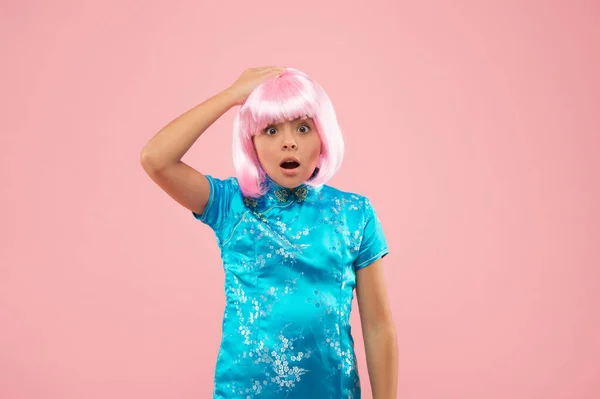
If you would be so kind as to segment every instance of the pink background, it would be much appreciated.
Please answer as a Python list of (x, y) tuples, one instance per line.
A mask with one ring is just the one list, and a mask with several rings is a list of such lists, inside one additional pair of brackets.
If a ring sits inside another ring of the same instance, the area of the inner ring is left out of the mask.
[[(330, 184), (369, 196), (379, 212), (391, 246), (385, 269), (399, 341), (399, 398), (555, 399), (600, 398), (600, 160), (600, 51), (599, 4), (591, 1), (386, 2), (264, 1), (215, 2), (81, 1), (3, 2), (0, 24), (2, 36), (1, 108), (0, 395), (1, 399), (210, 398), (224, 302), (222, 269), (213, 233), (164, 193), (145, 175), (139, 163), (139, 151), (151, 136), (176, 116), (231, 84), (245, 68), (266, 65), (290, 65), (309, 73), (325, 87), (334, 102), (348, 145), (344, 166)], [(233, 109), (211, 127), (183, 159), (201, 171), (223, 177), (234, 173), (230, 156)], [(365, 399), (371, 397), (356, 301), (352, 317)]]

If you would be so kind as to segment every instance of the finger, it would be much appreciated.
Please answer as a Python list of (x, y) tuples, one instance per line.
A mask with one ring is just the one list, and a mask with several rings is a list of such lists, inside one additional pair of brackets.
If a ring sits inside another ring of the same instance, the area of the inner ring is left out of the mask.
[(282, 75), (284, 74), (284, 70), (276, 69), (274, 70), (268, 71), (260, 75), (261, 76), (264, 78), (276, 77), (277, 76)]
[(270, 67), (265, 67), (265, 68), (259, 71), (259, 73), (263, 73), (280, 72), (285, 70), (285, 68), (284, 67), (276, 66), (268, 66)]
[(264, 67), (260, 67), (256, 68), (257, 71), (262, 72), (274, 69), (275, 68), (277, 68), (277, 66), (262, 66)]

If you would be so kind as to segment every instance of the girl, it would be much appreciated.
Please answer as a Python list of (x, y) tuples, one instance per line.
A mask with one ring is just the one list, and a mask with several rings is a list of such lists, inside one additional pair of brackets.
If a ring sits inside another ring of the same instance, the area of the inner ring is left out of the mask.
[[(142, 150), (141, 160), (144, 170), (171, 197), (192, 212), (193, 216), (213, 230), (220, 249), (225, 273), (226, 304), (222, 325), (222, 339), (216, 362), (213, 393), (215, 398), (361, 398), (361, 388), (350, 325), (353, 290), (356, 289), (372, 393), (375, 399), (396, 399), (397, 356), (396, 337), (384, 284), (381, 259), (388, 253), (387, 243), (375, 210), (365, 196), (336, 189), (326, 184), (341, 166), (344, 149), (343, 139), (331, 102), (323, 89), (307, 75), (293, 68), (264, 67), (248, 69), (227, 89), (180, 116), (161, 130)], [(233, 155), (236, 177), (221, 179), (200, 173), (180, 160), (209, 126), (230, 108), (240, 104), (234, 122)]]

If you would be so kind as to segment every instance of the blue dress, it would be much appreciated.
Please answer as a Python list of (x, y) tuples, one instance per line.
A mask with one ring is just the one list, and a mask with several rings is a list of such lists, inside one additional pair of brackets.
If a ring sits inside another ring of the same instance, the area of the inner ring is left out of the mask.
[(350, 317), (357, 270), (386, 255), (388, 250), (382, 227), (373, 207), (365, 196), (338, 190), (328, 185), (314, 187), (303, 185), (291, 190), (280, 186), (268, 177), (269, 192), (259, 198), (243, 197), (236, 178), (220, 179), (207, 175), (210, 186), (210, 196), (203, 214), (193, 213), (194, 217), (212, 228), (221, 252), (225, 277), (226, 302), (222, 324), (222, 339), (217, 357), (214, 378), (213, 398), (301, 398), (322, 399), (361, 398), (361, 389), (350, 323)]

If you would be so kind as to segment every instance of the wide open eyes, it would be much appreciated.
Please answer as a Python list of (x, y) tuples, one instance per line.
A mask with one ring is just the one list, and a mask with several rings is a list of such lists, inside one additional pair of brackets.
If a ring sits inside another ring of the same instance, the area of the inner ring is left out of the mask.
[[(277, 127), (270, 125), (263, 130), (263, 134), (264, 133), (269, 136), (274, 136), (278, 131)], [(311, 131), (311, 130), (310, 126), (306, 123), (304, 122), (299, 125), (297, 129), (300, 133), (305, 134)]]

